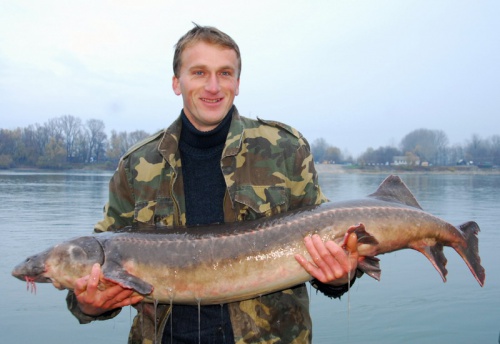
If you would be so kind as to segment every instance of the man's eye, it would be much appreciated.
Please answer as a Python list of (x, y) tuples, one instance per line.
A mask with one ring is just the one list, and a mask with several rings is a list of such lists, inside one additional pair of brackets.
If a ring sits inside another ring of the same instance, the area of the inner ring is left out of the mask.
[(196, 71), (195, 70), (194, 75), (198, 75), (199, 76), (203, 75), (203, 71)]
[(226, 76), (231, 76), (231, 73), (227, 71), (223, 71), (225, 72), (221, 72), (221, 75)]

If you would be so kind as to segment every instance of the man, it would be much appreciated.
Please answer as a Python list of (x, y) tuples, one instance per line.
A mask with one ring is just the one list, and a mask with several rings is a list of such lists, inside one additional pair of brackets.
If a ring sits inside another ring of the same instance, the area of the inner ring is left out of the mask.
[[(174, 74), (172, 84), (175, 94), (183, 97), (183, 108), (180, 116), (169, 128), (147, 139), (129, 150), (122, 159), (110, 183), (110, 197), (105, 209), (104, 220), (96, 224), (95, 231), (100, 232), (140, 223), (173, 226), (195, 225), (250, 220), (326, 201), (319, 187), (312, 157), (306, 140), (294, 129), (281, 123), (250, 119), (240, 116), (233, 102), (239, 91), (241, 60), (238, 46), (228, 35), (212, 27), (201, 27), (197, 25), (178, 41), (174, 56)], [(103, 279), (99, 266), (95, 264), (90, 275), (80, 279), (68, 296), (68, 307), (82, 323), (113, 317), (125, 306), (134, 305), (138, 310), (129, 338), (130, 343), (160, 342), (165, 343), (198, 343), (199, 337), (203, 343), (291, 343), (309, 343), (312, 337), (308, 298), (305, 284), (254, 299), (224, 305), (195, 307), (180, 305), (159, 305), (156, 310), (151, 304), (140, 304), (143, 296), (108, 282), (105, 291), (97, 288), (99, 281)], [(348, 253), (333, 242), (323, 243), (317, 235), (304, 240), (313, 262), (300, 255), (295, 258), (314, 278), (313, 286), (330, 296), (337, 297), (346, 292), (350, 277), (355, 275), (358, 257), (356, 235), (348, 238)]]

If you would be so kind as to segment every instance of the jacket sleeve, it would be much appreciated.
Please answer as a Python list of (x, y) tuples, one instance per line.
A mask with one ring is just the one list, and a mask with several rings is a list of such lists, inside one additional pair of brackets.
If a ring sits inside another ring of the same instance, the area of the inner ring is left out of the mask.
[(327, 202), (328, 200), (322, 192), (319, 185), (318, 176), (314, 164), (313, 157), (306, 139), (302, 139), (298, 141), (300, 144), (296, 152), (293, 162), (292, 171), (288, 174), (291, 176), (289, 181), (291, 198), (290, 205), (290, 209), (295, 209), (306, 206)]
[(118, 167), (111, 179), (109, 183), (109, 196), (108, 201), (104, 207), (103, 215), (104, 215), (103, 219), (96, 224), (94, 228), (95, 232), (111, 231), (131, 225), (133, 221), (135, 204), (129, 165), (129, 159), (122, 159), (119, 163)]
[(311, 285), (326, 296), (330, 298), (336, 298), (340, 299), (342, 295), (349, 291), (358, 276), (359, 278), (363, 274), (360, 270), (356, 270), (358, 271), (350, 282), (344, 285), (338, 286), (334, 286), (323, 283), (316, 279), (311, 280)]
[(96, 320), (107, 320), (113, 318), (121, 312), (121, 308), (111, 310), (98, 316), (91, 316), (84, 313), (80, 310), (76, 296), (73, 291), (69, 291), (66, 298), (67, 306), (69, 310), (78, 320), (80, 324), (86, 324)]

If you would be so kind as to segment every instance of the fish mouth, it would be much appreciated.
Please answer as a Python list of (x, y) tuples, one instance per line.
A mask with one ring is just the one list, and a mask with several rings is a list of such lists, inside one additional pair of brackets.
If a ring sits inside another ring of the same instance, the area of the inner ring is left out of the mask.
[(28, 274), (19, 273), (14, 270), (12, 273), (12, 275), (20, 280), (25, 281), (29, 281), (35, 283), (52, 283), (52, 279), (43, 275), (43, 272), (39, 274), (34, 274), (26, 275)]

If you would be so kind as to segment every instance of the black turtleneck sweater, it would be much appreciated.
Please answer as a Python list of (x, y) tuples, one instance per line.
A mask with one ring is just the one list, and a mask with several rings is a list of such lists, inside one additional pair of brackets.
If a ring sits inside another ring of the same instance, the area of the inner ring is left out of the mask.
[[(186, 214), (186, 225), (191, 226), (218, 223), (224, 223), (223, 203), (226, 187), (220, 164), (222, 153), (229, 130), (233, 109), (233, 107), (220, 124), (214, 130), (203, 132), (196, 129), (182, 112), (182, 127), (179, 144), (181, 159), (185, 198)], [(196, 306), (175, 305), (163, 335), (162, 343), (198, 343), (198, 338), (201, 337), (201, 343), (235, 343), (228, 309), (227, 305), (201, 306), (199, 312)], [(197, 320), (200, 313), (200, 321)]]
[(224, 222), (223, 203), (226, 187), (220, 164), (222, 153), (229, 130), (231, 121), (232, 109), (219, 125), (213, 130), (206, 132), (199, 131), (192, 125), (182, 111), (182, 128), (180, 137), (179, 148), (181, 154), (186, 210), (186, 223), (188, 226), (195, 225), (201, 225)]

